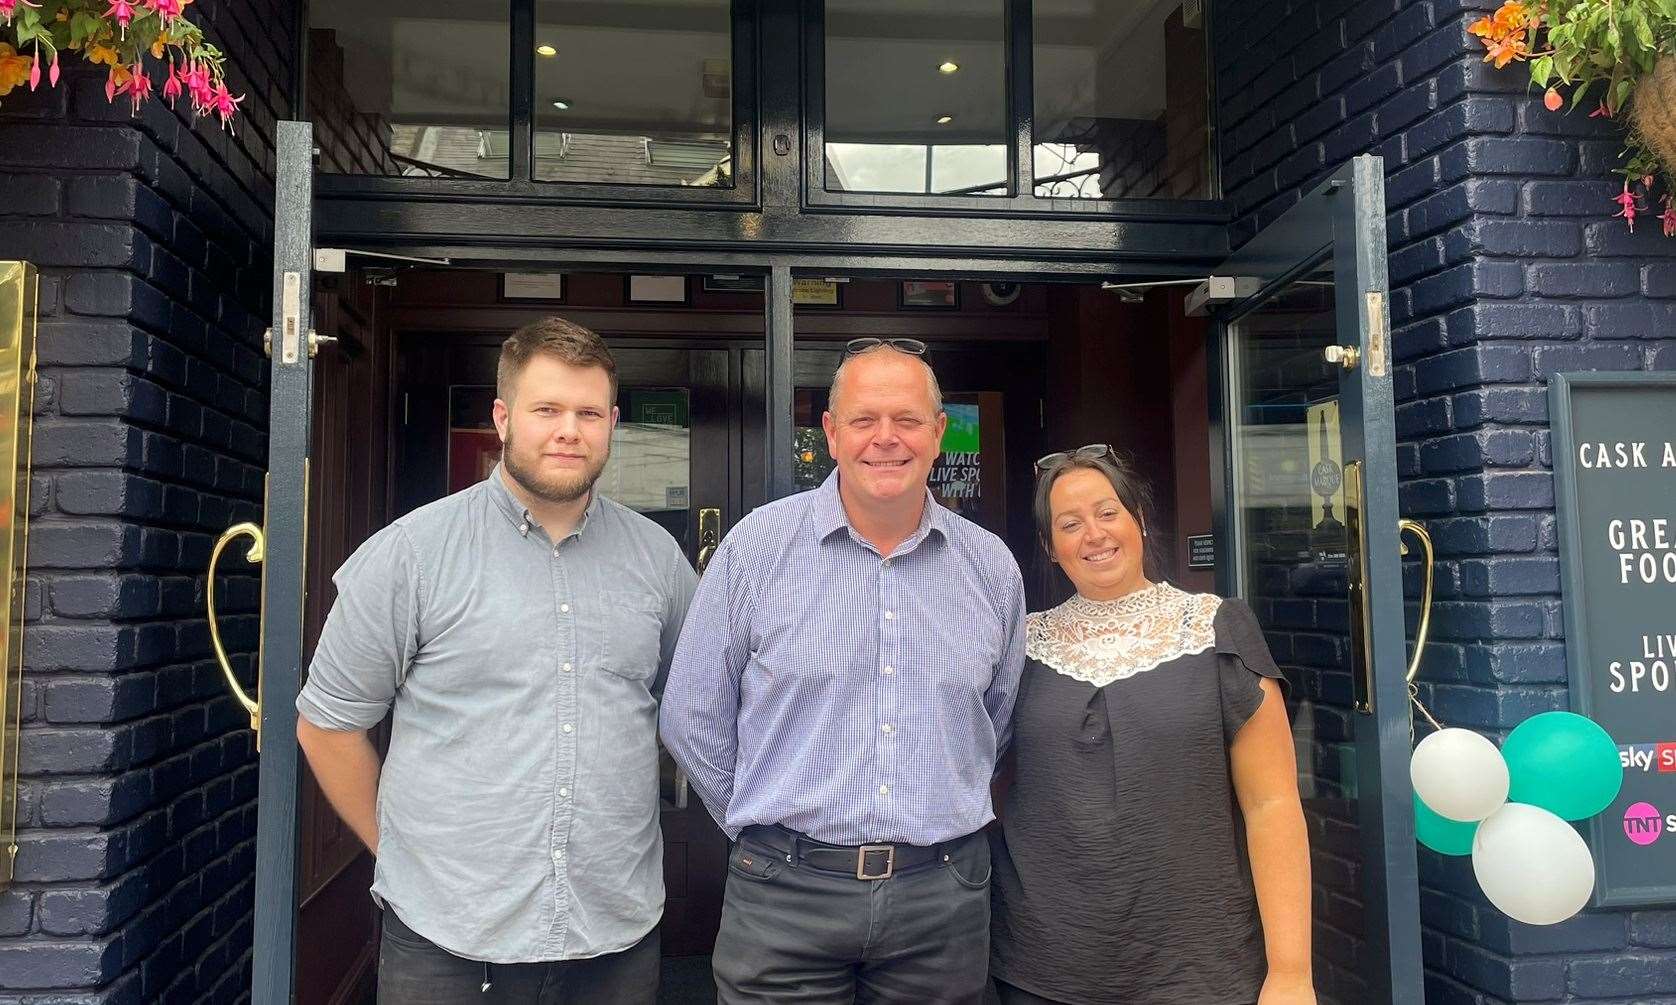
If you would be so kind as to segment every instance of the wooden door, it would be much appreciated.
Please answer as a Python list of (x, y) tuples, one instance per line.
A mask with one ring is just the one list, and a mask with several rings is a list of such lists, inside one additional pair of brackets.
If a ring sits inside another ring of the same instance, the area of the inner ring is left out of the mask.
[[(354, 272), (316, 279), (314, 300), (316, 332), (337, 339), (316, 357), (308, 506), (307, 571), (303, 626), (305, 668), (336, 595), (330, 577), (355, 549), (386, 522), (387, 346), (375, 333), (376, 289)], [(331, 808), (305, 764), (299, 773), (299, 852), (297, 881), (296, 1002), (303, 1005), (361, 1001), (374, 984), (379, 933), (377, 912), (368, 892), (372, 879), (373, 857)], [(385, 733), (381, 726), (373, 736), (382, 751)]]

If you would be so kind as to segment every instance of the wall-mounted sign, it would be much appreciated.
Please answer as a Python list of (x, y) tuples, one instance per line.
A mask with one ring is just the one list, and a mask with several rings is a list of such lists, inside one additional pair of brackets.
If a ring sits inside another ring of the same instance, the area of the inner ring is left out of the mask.
[(839, 307), (841, 303), (841, 285), (838, 281), (829, 279), (805, 279), (799, 278), (792, 281), (791, 299), (794, 306), (808, 306)]
[(0, 889), (12, 882), (13, 855), (5, 851), (15, 846), (19, 736), (18, 730), (22, 672), (27, 531), (29, 504), (32, 420), (36, 379), (35, 371), (37, 274), (32, 265), (18, 261), (0, 261), (0, 596), (4, 596), (4, 631), (0, 633)]
[(1617, 741), (1625, 781), (1617, 801), (1587, 824), (1597, 870), (1596, 907), (1676, 906), (1676, 373), (1586, 373), (1554, 376), (1549, 387), (1569, 687), (1572, 709), (1599, 723)]
[(530, 299), (561, 303), (564, 299), (564, 277), (562, 273), (507, 272), (502, 274), (502, 300)]
[(1215, 544), (1214, 534), (1187, 535), (1188, 557), (1188, 569), (1213, 569), (1216, 563)]

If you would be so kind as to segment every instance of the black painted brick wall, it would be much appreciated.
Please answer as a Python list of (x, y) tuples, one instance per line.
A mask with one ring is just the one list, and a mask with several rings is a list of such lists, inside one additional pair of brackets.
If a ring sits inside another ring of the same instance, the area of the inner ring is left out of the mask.
[[(1632, 233), (1611, 216), (1617, 136), (1612, 123), (1546, 112), (1521, 69), (1492, 70), (1465, 25), (1496, 5), (1492, 0), (1263, 0), (1215, 6), (1215, 55), (1224, 186), (1246, 235), (1271, 220), (1348, 157), (1369, 151), (1385, 157), (1402, 512), (1427, 523), (1438, 545), (1437, 605), (1422, 674), (1424, 700), (1442, 720), (1499, 736), (1531, 714), (1567, 705), (1545, 384), (1551, 373), (1580, 370), (1676, 369), (1676, 246), (1649, 216)], [(1466, 861), (1420, 850), (1428, 1003), (1676, 1001), (1676, 911), (1593, 912), (1548, 929), (1516, 924), (1486, 904)]]
[[(256, 781), (251, 736), (212, 659), (203, 578), (214, 539), (231, 522), (259, 518), (266, 450), (266, 364), (260, 346), (269, 300), (274, 122), (287, 116), (293, 5), (283, 0), (206, 0), (189, 8), (213, 42), (232, 55), (231, 89), (247, 95), (233, 136), (154, 102), (136, 118), (105, 100), (101, 75), (73, 69), (55, 90), (15, 91), (0, 105), (0, 256), (35, 261), (42, 274), (23, 715), (17, 883), (0, 894), (0, 1002), (235, 1001), (248, 994)], [(221, 591), (224, 634), (247, 681), (256, 635), (257, 580), (239, 557)]]

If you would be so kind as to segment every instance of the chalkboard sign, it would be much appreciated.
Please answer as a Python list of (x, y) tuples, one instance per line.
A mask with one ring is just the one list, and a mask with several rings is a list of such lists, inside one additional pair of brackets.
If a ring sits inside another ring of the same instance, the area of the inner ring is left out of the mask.
[(1676, 373), (1588, 373), (1554, 376), (1549, 390), (1571, 708), (1598, 723), (1617, 741), (1625, 782), (1617, 801), (1587, 824), (1597, 870), (1596, 907), (1676, 906)]

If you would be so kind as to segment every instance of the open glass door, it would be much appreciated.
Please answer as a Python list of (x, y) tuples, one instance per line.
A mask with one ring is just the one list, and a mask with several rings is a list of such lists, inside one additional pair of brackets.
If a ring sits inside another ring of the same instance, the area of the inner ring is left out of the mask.
[(1349, 1004), (1422, 1001), (1418, 889), (1408, 766), (1410, 748), (1388, 312), (1382, 161), (1359, 156), (1244, 245), (1219, 271), (1235, 278), (1246, 298), (1221, 313), (1216, 331), (1226, 466), (1220, 495), (1222, 539), (1234, 544), (1220, 556), (1220, 587), (1249, 601), (1290, 684), (1289, 702), (1311, 848), (1314, 973), (1321, 1001)]

